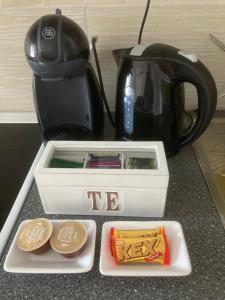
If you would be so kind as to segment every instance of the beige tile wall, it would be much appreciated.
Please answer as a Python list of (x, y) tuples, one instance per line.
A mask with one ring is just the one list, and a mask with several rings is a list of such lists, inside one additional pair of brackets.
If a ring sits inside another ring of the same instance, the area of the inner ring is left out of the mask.
[[(53, 12), (55, 8), (60, 7), (65, 15), (71, 18), (84, 29), (90, 38), (94, 35), (99, 36), (98, 47), (106, 91), (110, 103), (110, 107), (114, 109), (116, 75), (117, 69), (110, 51), (115, 48), (132, 46), (136, 43), (140, 24), (142, 18), (146, 0), (0, 0), (0, 112), (25, 111), (30, 111), (34, 110), (31, 84), (32, 74), (25, 60), (23, 47), (25, 34), (31, 24), (40, 16)], [(211, 71), (216, 81), (219, 93), (225, 93), (225, 54), (210, 41), (208, 35), (211, 31), (225, 42), (225, 0), (188, 0), (152, 0), (151, 10), (143, 36), (143, 43), (164, 42), (189, 51), (195, 52)], [(187, 107), (192, 110), (196, 105), (191, 88), (188, 92)], [(225, 98), (218, 105), (218, 109), (225, 109)]]

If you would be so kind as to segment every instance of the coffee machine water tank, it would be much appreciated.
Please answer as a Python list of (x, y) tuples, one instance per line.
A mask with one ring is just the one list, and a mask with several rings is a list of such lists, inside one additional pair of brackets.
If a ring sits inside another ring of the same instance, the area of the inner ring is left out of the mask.
[(33, 87), (35, 106), (39, 123), (41, 128), (44, 140), (59, 139), (73, 140), (80, 139), (97, 139), (101, 138), (104, 120), (103, 105), (99, 84), (93, 69), (89, 61), (90, 53), (88, 39), (80, 26), (70, 19), (57, 12), (56, 14), (46, 15), (37, 20), (30, 28), (25, 39), (25, 50), (26, 58), (34, 74)]

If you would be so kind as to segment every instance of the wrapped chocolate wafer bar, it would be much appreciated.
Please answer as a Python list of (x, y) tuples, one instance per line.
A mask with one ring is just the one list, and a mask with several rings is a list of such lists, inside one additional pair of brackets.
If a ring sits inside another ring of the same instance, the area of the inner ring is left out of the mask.
[(155, 237), (160, 234), (162, 234), (163, 227), (159, 227), (155, 229), (151, 229), (135, 230), (119, 230), (115, 228), (113, 228), (113, 233), (114, 237), (121, 238), (132, 238), (151, 237)]
[(119, 230), (115, 228), (111, 228), (110, 233), (110, 244), (111, 252), (115, 262), (118, 264), (125, 263), (155, 263), (159, 264), (168, 265), (169, 263), (169, 251), (167, 239), (164, 227), (159, 227), (154, 229), (134, 230)]

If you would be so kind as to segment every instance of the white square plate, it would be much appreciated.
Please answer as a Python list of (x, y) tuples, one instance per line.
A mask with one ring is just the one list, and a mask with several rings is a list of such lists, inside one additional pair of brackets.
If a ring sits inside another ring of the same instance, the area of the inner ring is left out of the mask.
[[(16, 242), (16, 238), (23, 224), (29, 220), (26, 220), (20, 224), (20, 225), (10, 248), (4, 264), (4, 268), (7, 272), (24, 273), (82, 273), (90, 271), (92, 268), (94, 260), (95, 245), (96, 233), (96, 222), (92, 220), (76, 220), (85, 225), (88, 231), (88, 239), (82, 251), (78, 255), (73, 258), (66, 258), (52, 249), (49, 249), (46, 253), (39, 255), (29, 253), (22, 251), (17, 247)], [(51, 220), (53, 227), (62, 222), (68, 220)]]
[[(190, 260), (188, 252), (181, 225), (175, 221), (113, 221), (104, 223), (102, 229), (101, 249), (100, 258), (100, 271), (103, 275), (112, 276), (182, 276), (189, 275), (192, 269)], [(113, 227), (120, 229), (136, 229), (155, 228), (164, 225), (168, 241), (170, 253), (170, 265), (142, 264), (126, 264), (116, 265), (111, 254), (109, 238), (110, 228)]]

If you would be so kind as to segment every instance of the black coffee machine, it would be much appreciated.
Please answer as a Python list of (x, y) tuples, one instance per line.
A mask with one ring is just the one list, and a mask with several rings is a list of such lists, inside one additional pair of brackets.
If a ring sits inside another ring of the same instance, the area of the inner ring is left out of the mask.
[(98, 82), (93, 69), (88, 61), (90, 53), (88, 40), (83, 31), (79, 26), (70, 19), (63, 16), (58, 9), (55, 14), (47, 15), (37, 20), (31, 27), (26, 35), (25, 44), (25, 51), (27, 60), (34, 73), (33, 86), (35, 105), (38, 119), (44, 140), (58, 140), (101, 139), (103, 129), (104, 117), (103, 104), (101, 92)]

